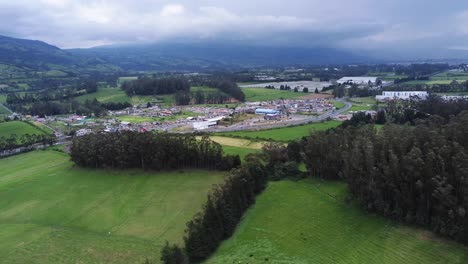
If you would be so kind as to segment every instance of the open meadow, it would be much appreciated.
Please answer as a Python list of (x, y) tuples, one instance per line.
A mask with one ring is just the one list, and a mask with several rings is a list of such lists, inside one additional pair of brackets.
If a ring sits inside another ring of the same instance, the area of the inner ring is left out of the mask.
[(240, 160), (244, 160), (247, 155), (253, 153), (259, 152), (260, 150), (253, 149), (249, 148), (236, 147), (230, 146), (222, 145), (223, 150), (225, 154), (232, 155), (240, 155), (238, 156), (242, 159)]
[(286, 142), (299, 139), (305, 136), (307, 136), (313, 131), (321, 131), (336, 127), (342, 123), (339, 121), (326, 121), (326, 122), (307, 124), (307, 125), (288, 127), (271, 129), (267, 130), (253, 131), (240, 131), (228, 132), (216, 133), (216, 135), (224, 136), (229, 137), (237, 137), (254, 140), (271, 140), (281, 142)]
[(19, 137), (25, 134), (36, 134), (40, 135), (45, 133), (33, 125), (20, 121), (9, 121), (11, 122), (6, 122), (0, 123), (0, 137), (9, 137), (11, 134), (15, 134)]
[(81, 96), (76, 97), (77, 101), (83, 102), (87, 100), (92, 100), (96, 99), (100, 102), (103, 103), (119, 103), (130, 102), (130, 98), (124, 91), (119, 88), (99, 88), (97, 92), (83, 95)]
[(244, 92), (246, 101), (254, 102), (257, 101), (267, 101), (283, 99), (291, 99), (300, 97), (306, 95), (306, 93), (289, 91), (272, 89), (258, 88), (242, 88), (241, 90)]
[(172, 172), (146, 172), (139, 170), (127, 170), (121, 171), (82, 169), (74, 166), (67, 154), (52, 150), (26, 153), (0, 160), (0, 240), (0, 263), (144, 263), (146, 259), (154, 263), (159, 263), (159, 255), (161, 247), (167, 240), (172, 243), (181, 243), (186, 223), (199, 210), (213, 184), (219, 184), (223, 179), (224, 173), (200, 170), (180, 170)]
[(354, 263), (358, 264), (367, 263), (396, 264), (404, 263), (419, 264), (437, 263), (444, 264), (457, 264), (468, 263), (468, 248), (440, 238), (427, 231), (396, 224), (383, 218), (367, 214), (355, 205), (345, 203), (346, 184), (336, 182), (323, 182), (316, 180), (303, 180), (298, 182), (289, 181), (271, 182), (265, 191), (257, 198), (257, 202), (247, 213), (233, 236), (222, 244), (214, 255), (205, 263), (258, 263), (333, 264), (338, 263), (349, 264)]
[(405, 82), (404, 83), (404, 84), (409, 85), (427, 85), (429, 86), (441, 84), (446, 84), (446, 85), (450, 84), (454, 80), (460, 83), (464, 82), (468, 80), (468, 72), (460, 72), (444, 71), (446, 72), (439, 73), (435, 75), (430, 77), (429, 80), (416, 80)]

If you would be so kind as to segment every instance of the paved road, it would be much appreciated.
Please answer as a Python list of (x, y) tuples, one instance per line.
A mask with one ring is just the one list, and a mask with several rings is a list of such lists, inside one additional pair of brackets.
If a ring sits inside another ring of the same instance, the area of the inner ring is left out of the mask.
[(221, 127), (212, 128), (204, 130), (206, 132), (226, 132), (246, 130), (260, 130), (284, 127), (294, 126), (325, 121), (326, 119), (335, 117), (347, 111), (352, 107), (352, 103), (340, 99), (336, 100), (345, 104), (343, 108), (336, 110), (330, 111), (321, 115), (302, 119), (298, 120), (294, 120), (277, 123), (268, 124), (262, 125), (239, 126)]

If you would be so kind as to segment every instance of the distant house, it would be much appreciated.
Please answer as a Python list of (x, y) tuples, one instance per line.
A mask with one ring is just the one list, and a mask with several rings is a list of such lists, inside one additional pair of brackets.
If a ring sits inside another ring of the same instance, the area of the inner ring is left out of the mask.
[(201, 122), (195, 122), (192, 124), (195, 131), (196, 130), (202, 130), (207, 129), (209, 128), (217, 125), (217, 122), (215, 121), (203, 121)]
[(261, 108), (257, 108), (255, 111), (255, 114), (270, 115), (274, 115), (279, 114), (279, 111), (278, 110), (270, 109)]
[(346, 83), (353, 84), (369, 84), (369, 83), (373, 85), (377, 83), (377, 77), (367, 77), (363, 76), (365, 77), (344, 77), (338, 80), (337, 81), (338, 84), (348, 84)]
[(425, 99), (428, 95), (429, 94), (425, 91), (384, 91), (382, 95), (377, 95), (376, 98), (377, 101), (396, 100), (408, 100), (412, 98)]

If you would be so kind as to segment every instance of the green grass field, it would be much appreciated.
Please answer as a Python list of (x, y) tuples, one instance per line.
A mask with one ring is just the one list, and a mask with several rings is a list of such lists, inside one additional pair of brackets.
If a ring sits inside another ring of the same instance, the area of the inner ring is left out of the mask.
[(245, 156), (246, 156), (249, 154), (258, 152), (259, 150), (252, 149), (246, 148), (237, 147), (222, 145), (224, 153), (226, 154), (233, 155), (239, 155), (242, 160), (244, 160)]
[(137, 170), (116, 171), (83, 169), (75, 167), (67, 154), (51, 150), (31, 152), (0, 160), (0, 247), (1, 263), (144, 263), (147, 257), (152, 263), (159, 263), (159, 250), (166, 240), (173, 243), (181, 243), (186, 223), (199, 210), (213, 184), (221, 183), (224, 174), (212, 171), (192, 170), (154, 173)]
[(322, 182), (314, 180), (304, 180), (297, 182), (287, 181), (271, 182), (266, 190), (258, 197), (255, 205), (247, 212), (232, 238), (224, 242), (215, 254), (205, 263), (258, 263), (333, 264), (337, 263), (350, 264), (398, 264), (402, 263), (421, 264), (435, 263), (446, 264), (457, 264), (468, 263), (468, 248), (452, 242), (445, 241), (426, 231), (395, 224), (383, 218), (367, 214), (357, 206), (345, 204), (346, 188), (344, 183)]
[(378, 77), (382, 80), (387, 81), (392, 81), (396, 79), (409, 77), (406, 75), (396, 75), (395, 73), (391, 72), (371, 72), (365, 75), (369, 76), (373, 76)]
[(246, 138), (256, 140), (256, 139), (267, 140), (271, 140), (281, 142), (287, 142), (293, 140), (299, 139), (305, 136), (307, 136), (313, 131), (321, 131), (336, 127), (342, 123), (338, 121), (327, 121), (327, 122), (307, 124), (308, 125), (289, 127), (272, 129), (268, 130), (254, 131), (240, 131), (230, 132), (216, 133), (219, 135), (229, 137), (233, 137), (231, 136)]
[(343, 108), (345, 105), (343, 102), (337, 101), (333, 101), (334, 107), (338, 109)]
[(260, 101), (266, 101), (282, 99), (290, 99), (300, 97), (306, 95), (305, 93), (289, 91), (279, 90), (274, 89), (256, 88), (242, 88), (242, 92), (243, 91), (245, 95), (246, 101), (253, 101), (251, 102)]
[(11, 134), (15, 134), (19, 137), (25, 134), (44, 134), (44, 132), (35, 127), (34, 126), (24, 122), (20, 121), (9, 121), (11, 122), (6, 122), (0, 123), (0, 137), (4, 136), (5, 137), (10, 137)]
[(442, 79), (443, 80), (438, 79), (434, 80), (432, 79), (430, 80), (416, 80), (405, 82), (402, 84), (411, 85), (427, 85), (432, 86), (430, 85), (445, 84), (449, 84), (454, 80), (455, 80), (460, 83), (461, 83), (467, 80), (459, 79), (448, 80)]
[(122, 90), (118, 88), (99, 88), (97, 92), (76, 97), (76, 100), (83, 102), (87, 100), (92, 100), (96, 99), (101, 102), (104, 103), (108, 103), (112, 102), (117, 103), (130, 102), (130, 97)]
[(446, 72), (440, 73), (431, 77), (431, 80), (468, 80), (468, 72), (452, 72), (448, 71)]

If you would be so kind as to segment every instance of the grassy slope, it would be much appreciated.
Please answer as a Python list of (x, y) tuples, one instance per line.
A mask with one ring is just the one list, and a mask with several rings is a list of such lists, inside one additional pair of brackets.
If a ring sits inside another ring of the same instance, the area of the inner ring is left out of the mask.
[(101, 102), (104, 103), (115, 102), (113, 103), (126, 102), (130, 102), (130, 99), (124, 91), (118, 88), (99, 88), (97, 92), (96, 93), (86, 94), (75, 98), (79, 101), (83, 102), (87, 100), (91, 100), (96, 99)]
[(8, 122), (0, 123), (0, 136), (8, 137), (12, 134), (16, 134), (19, 137), (24, 134), (44, 134), (42, 131), (27, 123), (19, 121), (10, 121), (12, 122)]
[(344, 184), (307, 180), (299, 182), (284, 181), (270, 183), (266, 191), (258, 198), (255, 206), (248, 211), (233, 237), (223, 243), (214, 256), (206, 263), (325, 263), (355, 263), (359, 264), (374, 263), (390, 264), (402, 263), (423, 264), (430, 263), (455, 264), (468, 263), (468, 249), (454, 243), (441, 240), (429, 232), (398, 225), (379, 217), (367, 214), (356, 206), (344, 204), (346, 189)]
[(66, 154), (53, 151), (37, 151), (0, 160), (0, 230), (0, 254), (2, 263), (143, 263), (147, 257), (154, 263), (158, 263), (160, 247), (166, 240), (177, 243), (181, 242), (186, 222), (199, 210), (213, 184), (221, 182), (223, 177), (220, 173), (195, 170), (193, 171), (152, 173), (133, 170), (123, 171), (94, 170), (75, 168)]
[(225, 146), (229, 146), (241, 148), (257, 150), (261, 149), (266, 142), (259, 142), (257, 141), (253, 142), (249, 140), (245, 139), (227, 137), (217, 136), (211, 136), (210, 139), (220, 144)]
[(298, 92), (279, 90), (272, 89), (258, 88), (242, 88), (242, 92), (243, 91), (245, 95), (246, 101), (266, 101), (282, 99), (288, 99), (295, 98), (306, 95), (306, 94)]
[(342, 123), (338, 121), (328, 121), (321, 123), (316, 123), (300, 126), (281, 128), (273, 129), (269, 130), (255, 131), (242, 131), (228, 132), (218, 133), (218, 135), (227, 136), (233, 136), (254, 139), (258, 138), (263, 139), (272, 139), (270, 140), (285, 142), (301, 138), (310, 134), (311, 131), (320, 131), (325, 130), (336, 127)]
[(245, 148), (237, 147), (222, 145), (224, 153), (226, 154), (233, 155), (239, 155), (242, 160), (244, 160), (245, 156), (246, 156), (251, 153), (255, 153), (259, 151), (260, 150)]

